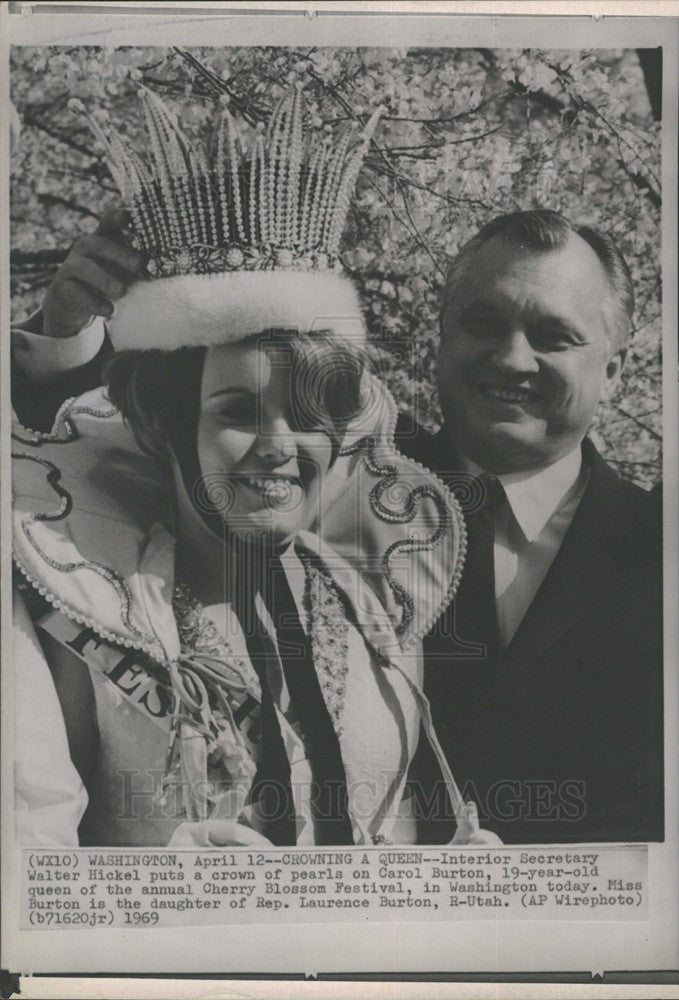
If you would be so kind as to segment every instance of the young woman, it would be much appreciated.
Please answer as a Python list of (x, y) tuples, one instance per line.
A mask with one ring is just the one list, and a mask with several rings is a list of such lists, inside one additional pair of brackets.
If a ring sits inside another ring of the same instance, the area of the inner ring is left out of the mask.
[[(388, 441), (395, 414), (385, 393), (364, 372), (358, 354), (328, 337), (274, 333), (229, 345), (165, 352), (128, 352), (115, 357), (108, 367), (108, 399), (98, 391), (64, 406), (51, 436), (15, 435), (16, 559), (25, 576), (59, 612), (42, 618), (39, 633), (64, 713), (71, 755), (90, 797), (80, 834), (82, 843), (167, 843), (179, 820), (241, 819), (276, 842), (370, 842), (374, 837), (403, 838), (396, 826), (403, 789), (419, 734), (421, 665), (416, 645), (404, 650), (404, 639), (414, 640), (450, 595), (459, 544), (451, 503), (434, 479), (393, 453)], [(410, 619), (400, 631), (392, 623), (400, 606)], [(422, 510), (403, 519), (419, 491)], [(304, 396), (304, 387), (319, 386), (319, 394)], [(363, 437), (366, 419), (377, 433)]]
[[(394, 401), (365, 365), (359, 307), (354, 289), (331, 265), (348, 199), (373, 123), (359, 145), (312, 153), (303, 171), (301, 95), (294, 90), (281, 102), (247, 162), (239, 165), (227, 111), (220, 127), (216, 161), (208, 170), (158, 99), (146, 94), (147, 116), (157, 170), (153, 176), (116, 145), (113, 167), (134, 219), (137, 248), (147, 265), (146, 278), (127, 287), (135, 251), (98, 233), (68, 259), (45, 300), (44, 322), (80, 329), (87, 313), (110, 316), (108, 330), (118, 352), (106, 368), (106, 387), (64, 404), (50, 434), (14, 431), (14, 550), (36, 634), (25, 615), (19, 623), (20, 642), (45, 692), (46, 725), (56, 733), (52, 777), (44, 773), (46, 754), (27, 761), (17, 794), (27, 841), (107, 845), (272, 843), (277, 844), (405, 842), (416, 838), (403, 793), (422, 725), (437, 755), (459, 825), (457, 841), (479, 836), (438, 747), (421, 687), (419, 643), (453, 595), (461, 569), (465, 532), (453, 497), (431, 474), (394, 451)], [(44, 660), (64, 717), (56, 721)], [(229, 149), (229, 192), (223, 182), (224, 149)]]

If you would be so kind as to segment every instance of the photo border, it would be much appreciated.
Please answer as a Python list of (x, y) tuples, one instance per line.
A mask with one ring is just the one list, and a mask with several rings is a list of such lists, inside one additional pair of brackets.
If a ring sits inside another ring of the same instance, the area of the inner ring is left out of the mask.
[[(552, 3), (545, 18), (545, 4), (375, 3), (367, 13), (362, 3), (278, 3), (266, 7), (244, 2), (187, 6), (180, 4), (127, 3), (124, 15), (117, 4), (98, 4), (96, 14), (82, 4), (12, 4), (2, 10), (1, 108), (9, 92), (9, 44), (59, 44), (68, 40), (82, 44), (172, 44), (169, 36), (180, 30), (182, 44), (213, 44), (218, 23), (226, 44), (304, 45), (309, 37), (317, 36), (316, 44), (356, 45), (342, 38), (360, 37), (362, 46), (377, 45), (376, 37), (384, 37), (382, 44), (397, 48), (406, 27), (408, 46), (428, 44), (419, 37), (441, 39), (440, 25), (434, 27), (432, 19), (444, 18), (458, 48), (490, 42), (490, 47), (555, 48), (637, 47), (654, 44), (663, 46), (663, 449), (664, 515), (666, 839), (664, 845), (649, 844), (649, 851), (673, 852), (675, 880), (651, 886), (651, 892), (663, 892), (669, 905), (663, 922), (679, 940), (678, 837), (679, 816), (677, 734), (679, 716), (677, 607), (679, 603), (677, 580), (679, 521), (676, 498), (679, 494), (679, 412), (675, 374), (677, 367), (677, 149), (677, 102), (668, 97), (678, 92), (679, 8), (675, 3), (580, 3), (578, 14), (565, 18), (561, 14), (574, 9), (570, 3)], [(378, 996), (381, 983), (389, 983), (389, 996), (469, 996), (458, 991), (474, 983), (474, 996), (524, 996), (509, 985), (532, 982), (531, 996), (556, 995), (534, 980), (568, 983), (568, 997), (592, 995), (574, 991), (572, 986), (605, 971), (591, 958), (579, 972), (511, 973), (397, 973), (375, 972), (323, 973), (316, 984), (298, 982), (299, 978), (317, 973), (312, 963), (295, 974), (272, 972), (278, 984), (260, 972), (244, 978), (213, 973), (201, 981), (196, 973), (182, 973), (175, 993), (169, 974), (161, 974), (165, 996), (255, 995), (260, 996), (345, 995), (346, 979), (361, 980), (363, 996)], [(1, 240), (0, 290), (2, 338), (0, 344), (0, 468), (8, 469), (9, 459), (9, 239)], [(15, 888), (8, 845), (12, 839), (11, 758), (6, 749), (2, 756), (3, 816), (3, 891), (2, 954), (15, 958), (14, 927), (8, 927), (8, 904)], [(2, 535), (2, 622), (11, 621), (11, 545), (9, 541), (9, 484), (3, 475), (0, 508)], [(2, 115), (1, 202), (0, 213), (5, 238), (9, 227), (8, 115)], [(679, 973), (650, 965), (644, 972), (605, 973), (604, 983), (650, 982), (654, 970), (665, 984), (679, 982)], [(3, 670), (3, 747), (12, 746), (11, 679)], [(66, 970), (54, 973), (55, 993), (37, 993), (33, 989), (42, 979), (21, 980), (22, 996), (65, 996)], [(57, 934), (61, 940), (53, 955), (70, 951), (73, 932), (38, 932), (48, 951)], [(326, 925), (327, 946), (336, 949), (336, 938), (352, 925)], [(114, 994), (146, 996), (146, 975), (132, 974), (135, 992)], [(9, 662), (10, 631), (2, 630), (2, 662)], [(187, 936), (187, 930), (140, 931), (143, 935)], [(275, 925), (252, 925), (248, 932), (263, 937)], [(426, 925), (427, 937), (444, 937), (433, 933), (431, 924), (412, 925), (415, 938)], [(608, 923), (586, 923), (599, 936)], [(223, 941), (234, 928), (212, 928)], [(610, 994), (595, 986), (597, 996), (625, 996), (619, 989)], [(484, 984), (502, 984), (501, 992), (486, 993)], [(212, 992), (216, 981), (229, 981), (224, 992)], [(97, 976), (94, 983), (103, 992), (110, 982)], [(555, 924), (553, 933), (566, 937), (566, 925)], [(92, 982), (90, 976), (80, 974), (74, 985)], [(100, 932), (88, 930), (86, 941), (91, 944)], [(652, 996), (679, 995), (654, 989)], [(476, 932), (482, 921), (470, 924)]]

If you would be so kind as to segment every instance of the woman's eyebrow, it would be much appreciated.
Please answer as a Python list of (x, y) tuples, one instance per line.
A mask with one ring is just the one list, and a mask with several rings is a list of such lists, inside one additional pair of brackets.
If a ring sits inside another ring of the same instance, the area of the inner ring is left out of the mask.
[(222, 387), (209, 395), (206, 400), (212, 400), (224, 396), (253, 395), (253, 391), (245, 387)]

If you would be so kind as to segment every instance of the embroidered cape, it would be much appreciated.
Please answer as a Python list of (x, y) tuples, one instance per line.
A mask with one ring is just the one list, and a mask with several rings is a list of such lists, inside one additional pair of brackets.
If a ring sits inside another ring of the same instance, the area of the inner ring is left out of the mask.
[[(244, 810), (254, 757), (233, 716), (234, 684), (257, 702), (257, 682), (236, 657), (224, 657), (213, 690), (228, 692), (217, 706), (214, 698), (201, 702), (196, 695), (207, 674), (196, 671), (184, 621), (177, 622), (174, 539), (168, 527), (169, 486), (155, 462), (140, 452), (119, 414), (108, 402), (102, 389), (63, 404), (50, 434), (36, 434), (17, 426), (13, 432), (14, 557), (24, 577), (69, 621), (89, 629), (101, 645), (129, 648), (147, 663), (154, 663), (170, 678), (173, 706), (165, 768), (184, 791), (183, 816), (200, 820), (215, 809), (215, 798), (199, 799), (190, 790), (218, 756), (231, 782), (230, 809)], [(374, 726), (374, 708), (380, 703), (399, 736), (384, 732), (384, 744), (402, 745), (388, 793), (381, 789), (363, 812), (350, 802), (355, 843), (367, 843), (394, 834), (394, 802), (400, 797), (418, 735), (411, 722), (420, 714), (437, 750), (428, 709), (416, 676), (417, 644), (455, 593), (465, 551), (464, 525), (454, 499), (435, 477), (394, 450), (395, 407), (389, 394), (373, 379), (373, 403), (350, 432), (324, 484), (326, 502), (312, 531), (298, 533), (290, 557), (302, 560), (310, 589), (307, 621), (322, 693), (340, 741), (348, 786), (369, 778), (376, 768), (375, 752), (368, 752), (360, 734)], [(338, 671), (328, 625), (345, 606), (352, 621), (353, 650)], [(462, 806), (458, 792), (440, 752), (439, 757), (456, 810)], [(368, 691), (369, 670), (374, 700), (360, 697), (362, 677)], [(398, 723), (399, 709), (407, 722)]]

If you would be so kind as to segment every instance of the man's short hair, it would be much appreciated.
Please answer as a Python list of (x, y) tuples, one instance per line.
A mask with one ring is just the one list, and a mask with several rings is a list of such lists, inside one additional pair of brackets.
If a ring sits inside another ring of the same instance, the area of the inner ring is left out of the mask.
[(572, 233), (578, 235), (592, 247), (606, 272), (612, 297), (605, 310), (612, 341), (616, 348), (624, 347), (630, 338), (634, 308), (634, 293), (631, 274), (619, 248), (611, 237), (588, 226), (575, 227), (559, 212), (548, 210), (531, 210), (514, 212), (496, 217), (480, 229), (460, 250), (450, 265), (446, 279), (441, 314), (443, 318), (476, 251), (493, 237), (499, 237), (515, 243), (528, 252), (547, 252), (563, 248)]

